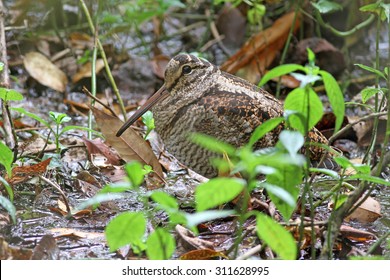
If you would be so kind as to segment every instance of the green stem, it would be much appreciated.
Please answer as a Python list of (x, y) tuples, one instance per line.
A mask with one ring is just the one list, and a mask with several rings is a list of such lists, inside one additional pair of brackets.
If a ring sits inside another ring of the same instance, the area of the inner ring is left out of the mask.
[[(96, 39), (98, 48), (104, 62), (106, 73), (111, 84), (113, 88), (115, 94), (118, 100), (119, 105), (122, 113), (125, 120), (127, 119), (125, 107), (114, 79), (111, 72), (105, 52), (99, 38)], [(92, 34), (96, 34), (96, 31), (91, 17), (88, 9), (84, 1), (80, 0), (81, 5), (83, 10), (85, 14)]]
[[(94, 97), (96, 97), (96, 68), (97, 50), (97, 46), (96, 48), (97, 42), (97, 35), (95, 32), (95, 36), (94, 40), (95, 42), (94, 44), (92, 56), (91, 83), (91, 92)], [(91, 129), (92, 129), (92, 121), (93, 115), (91, 110), (89, 110), (88, 115), (88, 128)], [(88, 139), (92, 140), (92, 131), (88, 131)], [(91, 106), (93, 107), (95, 103), (95, 99), (91, 99)]]
[(372, 23), (375, 18), (375, 15), (371, 15), (364, 21), (357, 25), (353, 28), (347, 31), (340, 31), (331, 26), (329, 23), (325, 23), (322, 18), (320, 13), (315, 9), (315, 15), (318, 22), (321, 26), (329, 30), (334, 34), (341, 37), (346, 37), (351, 35), (356, 32)]
[[(389, 98), (390, 100), (390, 75), (387, 75), (387, 89), (388, 87), (387, 96), (387, 113), (386, 132), (385, 137), (382, 145), (381, 154), (377, 167), (375, 176), (379, 176), (381, 172), (383, 163), (385, 156), (387, 147), (389, 142), (390, 132), (390, 112), (389, 108), (390, 104)], [(390, 39), (388, 41), (388, 57), (387, 66), (390, 72)], [(388, 38), (390, 38), (390, 22), (388, 24)]]
[[(363, 163), (365, 163), (370, 164), (371, 158), (370, 156), (373, 152), (374, 148), (377, 138), (377, 131), (379, 122), (379, 118), (377, 116), (374, 120), (372, 134), (371, 140), (366, 152), (363, 158)], [(376, 35), (376, 54), (375, 69), (379, 69), (379, 41), (380, 33), (381, 27), (380, 29), (381, 22), (380, 17), (377, 18)], [(375, 95), (375, 112), (379, 112), (379, 95), (377, 92)], [(376, 80), (376, 87), (379, 87), (379, 78), (377, 75)]]
[[(293, 29), (296, 23), (297, 18), (299, 10), (300, 10), (301, 2), (301, 0), (296, 1), (298, 2), (295, 8), (294, 16), (292, 25), (291, 25), (288, 36), (281, 56), (280, 63), (278, 64), (282, 65), (284, 63), (287, 53), (293, 34)], [(281, 77), (279, 77), (275, 96), (279, 99), (281, 87)]]

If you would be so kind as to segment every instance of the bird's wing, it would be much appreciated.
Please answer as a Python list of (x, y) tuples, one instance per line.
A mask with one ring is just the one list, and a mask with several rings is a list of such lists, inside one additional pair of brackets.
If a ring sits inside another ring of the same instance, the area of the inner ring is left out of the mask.
[[(209, 91), (213, 93), (202, 97), (197, 103), (203, 114), (194, 124), (194, 128), (197, 132), (204, 133), (236, 146), (241, 146), (247, 143), (251, 135), (255, 128), (267, 120), (273, 118), (283, 115), (281, 103), (271, 97), (267, 96), (260, 92), (258, 98), (254, 98), (246, 93), (236, 93), (221, 91), (215, 88)], [(270, 133), (258, 143), (257, 147), (267, 147), (275, 144), (277, 140), (277, 135), (280, 131), (281, 127), (273, 132), (275, 133)]]

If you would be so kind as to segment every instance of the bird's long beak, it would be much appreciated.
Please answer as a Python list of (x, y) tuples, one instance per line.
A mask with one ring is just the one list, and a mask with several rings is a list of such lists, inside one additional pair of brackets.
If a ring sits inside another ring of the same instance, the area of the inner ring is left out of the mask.
[(117, 137), (121, 136), (125, 130), (129, 127), (140, 117), (157, 103), (162, 100), (166, 98), (169, 94), (164, 84), (160, 89), (156, 92), (138, 109), (126, 122), (118, 131), (116, 134)]

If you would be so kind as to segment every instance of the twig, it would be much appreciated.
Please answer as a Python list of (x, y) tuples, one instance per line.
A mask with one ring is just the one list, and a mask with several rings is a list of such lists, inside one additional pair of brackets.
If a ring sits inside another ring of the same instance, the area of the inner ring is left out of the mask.
[[(4, 21), (6, 13), (4, 7), (3, 2), (0, 0), (0, 61), (4, 63), (3, 70), (0, 74), (1, 78), (0, 85), (8, 89), (10, 86), (9, 68), (8, 66), (7, 53), (5, 31), (5, 26)], [(0, 99), (0, 106), (2, 110), (3, 121), (5, 133), (5, 139), (6, 143), (14, 152), (14, 159), (16, 159), (17, 153), (17, 143), (16, 139), (17, 139), (14, 129), (11, 115), (8, 106), (7, 101)]]
[(39, 178), (44, 181), (48, 184), (54, 188), (59, 192), (62, 197), (64, 201), (65, 207), (66, 205), (67, 214), (69, 215), (71, 214), (71, 210), (67, 199), (64, 192), (61, 189), (59, 185), (56, 184), (58, 183), (53, 182), (46, 178), (41, 175), (39, 175)]
[[(232, 55), (230, 51), (226, 48), (222, 41), (221, 36), (218, 31), (214, 21), (213, 19), (210, 23), (210, 30), (212, 34), (216, 40), (216, 42), (222, 50), (226, 55), (230, 56)], [(207, 17), (210, 17), (210, 13), (209, 9), (206, 9), (205, 13)]]
[(106, 104), (98, 98), (95, 96), (84, 86), (82, 90), (83, 90), (83, 91), (86, 95), (94, 100), (108, 110), (114, 115), (112, 116), (118, 117), (116, 113), (113, 111), (111, 107)]
[(366, 121), (370, 119), (386, 115), (389, 113), (387, 112), (380, 112), (378, 113), (374, 113), (363, 117), (353, 122), (348, 124), (333, 135), (329, 138), (329, 144), (330, 144), (341, 135), (349, 129), (353, 127), (355, 125), (361, 122)]

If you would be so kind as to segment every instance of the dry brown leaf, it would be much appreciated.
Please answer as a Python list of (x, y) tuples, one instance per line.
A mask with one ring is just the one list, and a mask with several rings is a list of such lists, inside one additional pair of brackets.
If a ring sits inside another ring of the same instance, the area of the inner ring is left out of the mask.
[(119, 119), (95, 108), (92, 108), (96, 121), (107, 141), (118, 153), (125, 161), (137, 160), (143, 164), (146, 164), (152, 166), (154, 172), (163, 180), (163, 174), (161, 166), (158, 160), (154, 154), (151, 148), (143, 138), (136, 132), (133, 129), (129, 128), (123, 133), (121, 137), (117, 137), (116, 133), (123, 124)]
[(197, 249), (205, 249), (214, 250), (214, 246), (213, 243), (206, 240), (203, 240), (195, 235), (193, 232), (180, 225), (176, 225), (175, 229), (179, 236), (178, 240), (183, 248), (190, 250)]
[(152, 70), (154, 74), (158, 77), (162, 79), (164, 79), (164, 77), (165, 69), (170, 59), (168, 56), (162, 55), (156, 55), (151, 61)]
[[(91, 77), (92, 71), (92, 64), (89, 60), (88, 62), (84, 64), (72, 78), (72, 82), (75, 83), (76, 83), (82, 79), (84, 78)], [(103, 59), (97, 59), (96, 62), (96, 66), (95, 73), (98, 74), (104, 67), (104, 63)]]
[(20, 246), (13, 246), (8, 244), (4, 239), (4, 237), (0, 236), (0, 259), (3, 260), (27, 260), (31, 259), (32, 253), (33, 251), (24, 247)]
[(118, 166), (121, 165), (121, 159), (118, 154), (117, 154), (99, 138), (92, 140), (90, 140), (85, 137), (81, 138), (84, 142), (90, 155), (95, 154), (100, 154), (104, 156), (107, 160), (108, 163)]
[[(353, 130), (354, 130), (358, 139), (358, 145), (363, 147), (367, 146), (371, 143), (371, 139), (373, 135), (373, 133), (374, 119), (370, 119), (363, 122), (358, 123), (353, 126)], [(382, 143), (384, 139), (386, 131), (386, 122), (387, 124), (386, 116), (382, 116), (384, 117), (379, 117), (378, 123), (376, 143)], [(349, 122), (352, 123), (358, 120), (359, 120), (360, 117), (351, 116), (347, 118)]]
[[(250, 67), (244, 71), (251, 74), (246, 77), (250, 82), (257, 82), (259, 77), (272, 62), (281, 48), (283, 47), (288, 36), (289, 31), (294, 19), (294, 11), (283, 16), (274, 22), (273, 26), (251, 37), (237, 53), (232, 56), (221, 66), (221, 70), (234, 74), (239, 70), (245, 67)], [(299, 17), (298, 16), (293, 29), (294, 31), (299, 27), (300, 23)]]
[(59, 255), (60, 251), (57, 245), (57, 243), (55, 239), (52, 235), (48, 234), (43, 236), (36, 247), (34, 248), (33, 253), (31, 259), (34, 260), (55, 260), (59, 259)]
[(31, 177), (41, 175), (45, 172), (51, 160), (51, 158), (49, 158), (39, 163), (32, 165), (22, 166), (18, 167), (14, 167), (12, 170), (12, 177), (10, 178), (6, 178), (9, 183), (12, 184), (17, 184), (29, 180)]
[(371, 197), (368, 197), (356, 210), (347, 217), (346, 218), (347, 221), (351, 220), (355, 220), (360, 222), (363, 223), (369, 223), (373, 222), (382, 216), (381, 213), (381, 207), (380, 203)]
[(40, 53), (36, 52), (30, 52), (25, 55), (23, 61), (24, 65), (28, 73), (36, 80), (43, 85), (44, 85), (58, 91), (63, 92), (65, 91), (68, 80), (64, 72), (55, 65), (45, 56)]
[(201, 250), (196, 250), (190, 251), (184, 254), (179, 257), (180, 260), (212, 260), (217, 258), (228, 259), (228, 257), (224, 254), (222, 252), (218, 252), (213, 250), (207, 249), (199, 249)]
[(84, 239), (88, 239), (93, 240), (95, 239), (104, 240), (105, 243), (105, 236), (103, 232), (96, 232), (86, 231), (76, 230), (72, 228), (53, 228), (48, 230), (57, 238), (60, 237), (66, 237)]
[(351, 240), (357, 241), (359, 242), (363, 242), (376, 239), (378, 238), (372, 233), (354, 228), (349, 226), (343, 225), (341, 225), (340, 230), (340, 234), (341, 234), (345, 237)]

